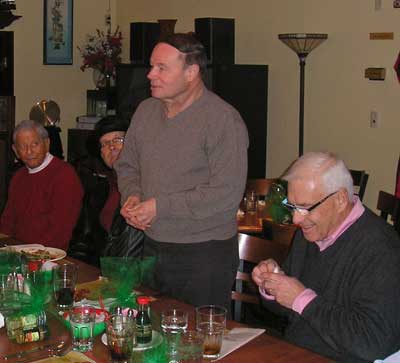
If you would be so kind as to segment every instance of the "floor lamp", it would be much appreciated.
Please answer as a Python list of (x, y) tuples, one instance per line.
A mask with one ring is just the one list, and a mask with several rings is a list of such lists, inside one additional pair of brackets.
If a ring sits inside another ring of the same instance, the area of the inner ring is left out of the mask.
[(305, 68), (305, 60), (308, 54), (319, 45), (328, 38), (328, 34), (321, 34), (309, 33), (305, 34), (301, 33), (292, 33), (290, 34), (279, 34), (279, 39), (283, 42), (297, 54), (299, 58), (300, 62), (300, 86), (299, 119), (299, 156), (303, 155), (304, 133), (304, 90)]

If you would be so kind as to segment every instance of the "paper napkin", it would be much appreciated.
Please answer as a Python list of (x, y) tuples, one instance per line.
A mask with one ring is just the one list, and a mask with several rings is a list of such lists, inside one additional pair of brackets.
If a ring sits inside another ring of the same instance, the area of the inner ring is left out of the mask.
[(221, 350), (220, 355), (218, 359), (220, 359), (224, 357), (253, 339), (265, 332), (265, 329), (243, 328), (234, 328), (229, 331), (229, 333), (223, 337), (222, 347)]

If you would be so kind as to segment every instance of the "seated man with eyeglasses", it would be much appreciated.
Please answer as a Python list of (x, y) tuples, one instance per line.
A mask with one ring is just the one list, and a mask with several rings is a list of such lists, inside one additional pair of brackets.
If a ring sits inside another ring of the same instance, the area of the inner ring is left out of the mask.
[(111, 226), (115, 210), (119, 207), (120, 201), (120, 194), (118, 190), (116, 173), (113, 167), (116, 160), (118, 159), (123, 147), (124, 140), (127, 129), (129, 125), (125, 122), (113, 116), (108, 116), (102, 119), (95, 125), (95, 133), (99, 144), (101, 157), (106, 166), (111, 170), (108, 176), (109, 190), (107, 199), (100, 213), (100, 221), (105, 230), (109, 233)]
[(286, 315), (289, 322), (285, 332), (285, 338), (293, 343), (304, 347), (341, 362), (368, 362), (387, 356), (400, 348), (400, 240), (393, 228), (363, 205), (353, 193), (353, 184), (351, 176), (343, 161), (333, 154), (322, 152), (309, 152), (295, 161), (283, 177), (288, 183), (288, 195), (283, 204), (292, 211), (294, 223), (302, 228), (296, 235), (288, 257), (281, 268), (272, 258), (262, 262), (253, 270), (252, 275), (264, 298), (265, 304), (272, 311)]
[(96, 125), (95, 131), (98, 139), (101, 156), (104, 162), (111, 172), (108, 178), (110, 188), (108, 197), (99, 217), (102, 225), (108, 233), (105, 243), (104, 249), (100, 251), (100, 255), (105, 256), (132, 257), (137, 257), (142, 255), (144, 233), (127, 224), (124, 218), (120, 213), (120, 202), (121, 196), (118, 190), (116, 173), (114, 169), (114, 164), (118, 159), (123, 148), (125, 136), (128, 126), (128, 124), (121, 119), (111, 116), (107, 116), (99, 121)]

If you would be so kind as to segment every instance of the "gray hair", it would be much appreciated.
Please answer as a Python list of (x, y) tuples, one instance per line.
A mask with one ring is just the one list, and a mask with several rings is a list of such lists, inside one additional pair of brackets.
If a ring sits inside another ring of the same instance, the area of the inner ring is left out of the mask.
[(194, 35), (187, 33), (173, 33), (160, 40), (159, 43), (165, 43), (175, 48), (179, 51), (185, 55), (184, 61), (186, 66), (197, 64), (199, 67), (200, 74), (203, 78), (206, 74), (207, 60), (206, 52), (204, 46), (200, 42)]
[(19, 132), (23, 130), (35, 130), (41, 138), (43, 140), (49, 138), (48, 132), (39, 122), (31, 120), (22, 120), (15, 128), (13, 134), (13, 142), (15, 145), (16, 139), (16, 137)]
[(353, 182), (351, 175), (343, 160), (333, 153), (327, 152), (308, 152), (293, 162), (281, 178), (289, 182), (298, 179), (306, 179), (319, 178), (320, 182), (326, 193), (332, 193), (342, 188), (346, 189), (350, 201), (352, 200), (354, 191)]

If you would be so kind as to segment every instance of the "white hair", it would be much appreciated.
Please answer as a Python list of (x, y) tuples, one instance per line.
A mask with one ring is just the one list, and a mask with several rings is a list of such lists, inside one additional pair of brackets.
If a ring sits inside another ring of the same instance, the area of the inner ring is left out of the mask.
[(346, 189), (350, 201), (352, 200), (354, 191), (353, 182), (351, 175), (343, 160), (342, 160), (335, 154), (328, 152), (308, 152), (293, 162), (291, 166), (287, 170), (281, 178), (289, 182), (294, 180), (301, 179), (305, 180), (318, 178), (323, 188), (326, 193), (332, 193), (342, 188)]
[(15, 145), (16, 139), (16, 137), (19, 132), (23, 130), (35, 130), (41, 138), (43, 140), (49, 138), (48, 132), (39, 122), (31, 120), (22, 120), (15, 128), (13, 134), (13, 142)]

